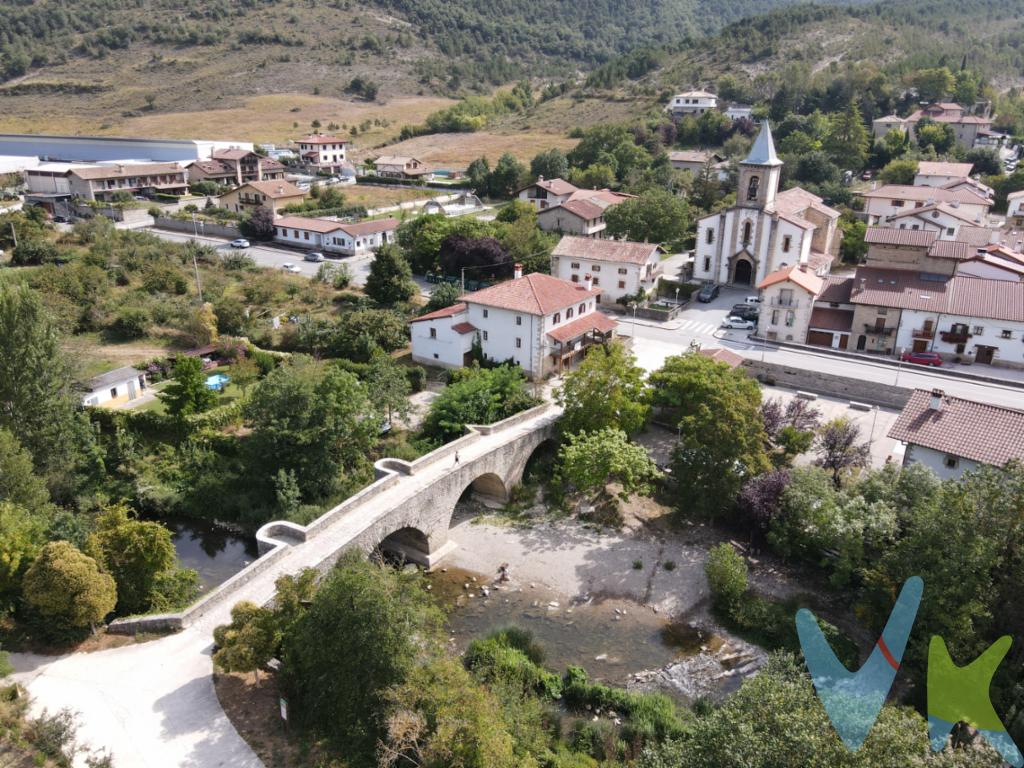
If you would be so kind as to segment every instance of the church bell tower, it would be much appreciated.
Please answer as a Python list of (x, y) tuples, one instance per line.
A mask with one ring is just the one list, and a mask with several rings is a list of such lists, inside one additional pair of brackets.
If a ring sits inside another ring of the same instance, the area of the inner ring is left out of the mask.
[(737, 207), (764, 209), (775, 201), (779, 186), (782, 163), (776, 153), (769, 124), (766, 119), (761, 125), (760, 131), (748, 155), (739, 165), (737, 200)]

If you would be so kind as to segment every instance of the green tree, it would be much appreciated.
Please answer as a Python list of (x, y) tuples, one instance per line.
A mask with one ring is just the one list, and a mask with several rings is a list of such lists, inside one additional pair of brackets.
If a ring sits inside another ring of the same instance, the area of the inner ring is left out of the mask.
[(248, 601), (243, 601), (234, 605), (231, 611), (231, 624), (218, 626), (214, 631), (214, 639), (217, 649), (213, 656), (213, 661), (217, 668), (226, 672), (254, 673), (256, 680), (259, 681), (259, 670), (268, 663), (275, 653), (278, 641), (273, 612)]
[(363, 292), (379, 304), (389, 305), (409, 301), (419, 290), (412, 278), (411, 267), (398, 246), (394, 244), (385, 244), (376, 249)]
[(397, 414), (403, 421), (407, 420), (409, 412), (409, 397), (411, 390), (407, 369), (388, 354), (380, 350), (376, 350), (371, 358), (369, 371), (366, 376), (366, 385), (372, 405), (380, 412), (386, 414), (389, 424), (393, 424), (393, 417)]
[(652, 404), (665, 407), (669, 418), (678, 423), (679, 441), (673, 453), (672, 472), (677, 503), (682, 510), (710, 516), (722, 513), (731, 507), (744, 481), (750, 477), (769, 470), (771, 465), (765, 447), (767, 440), (760, 410), (760, 386), (740, 369), (733, 369), (696, 353), (667, 358), (662, 369), (651, 374), (649, 381), (653, 393)]
[(517, 366), (502, 365), (495, 368), (469, 368), (458, 371), (455, 378), (431, 404), (421, 428), (422, 437), (438, 442), (447, 442), (462, 436), (467, 424), (490, 424), (511, 416), (538, 403), (528, 391), (522, 369)]
[(171, 532), (161, 524), (131, 518), (125, 504), (107, 506), (96, 518), (94, 530), (87, 539), (84, 551), (112, 575), (117, 586), (117, 609), (120, 614), (144, 613), (150, 608), (151, 598), (159, 575), (174, 568), (177, 562)]
[(492, 197), (502, 199), (512, 197), (520, 187), (522, 182), (527, 177), (527, 169), (511, 153), (505, 153), (499, 159), (493, 170), (489, 174), (487, 181), (488, 194)]
[(644, 447), (630, 442), (625, 432), (619, 429), (607, 427), (598, 431), (569, 434), (558, 452), (558, 475), (561, 481), (570, 484), (579, 492), (586, 493), (602, 489), (610, 482), (621, 484), (624, 494), (638, 493), (645, 495), (652, 493), (655, 481), (661, 476), (656, 466)]
[(230, 377), (232, 382), (242, 390), (243, 396), (248, 394), (249, 388), (259, 380), (260, 370), (251, 354), (246, 354), (239, 357), (232, 365)]
[(918, 168), (918, 161), (911, 159), (895, 159), (888, 163), (879, 174), (879, 180), (886, 184), (913, 185)]
[(616, 342), (592, 348), (577, 368), (566, 375), (563, 386), (556, 392), (556, 400), (564, 409), (559, 423), (561, 431), (566, 434), (614, 428), (620, 429), (630, 436), (645, 426), (650, 411), (649, 398), (644, 382), (645, 373), (636, 363), (635, 358), (624, 345)]
[(838, 166), (845, 169), (859, 170), (866, 164), (870, 145), (870, 137), (856, 102), (851, 99), (845, 110), (831, 116), (829, 127), (824, 143), (824, 149)]
[(340, 319), (327, 343), (327, 351), (334, 356), (347, 358), (359, 362), (365, 362), (369, 360), (374, 350), (379, 348), (388, 353), (408, 345), (408, 328), (404, 317), (397, 312), (389, 309), (361, 309), (349, 312)]
[(858, 264), (863, 263), (867, 255), (868, 245), (865, 241), (867, 227), (866, 223), (853, 217), (843, 216), (839, 222), (842, 235), (840, 246), (841, 257), (844, 262), (850, 264)]
[(946, 66), (928, 69), (922, 69), (915, 72), (909, 78), (911, 86), (917, 89), (919, 100), (930, 102), (939, 101), (945, 98), (953, 89), (956, 83), (954, 76)]
[(532, 160), (530, 166), (530, 175), (536, 179), (542, 177), (549, 180), (557, 178), (565, 178), (568, 172), (568, 161), (565, 155), (561, 150), (554, 148), (537, 154)]
[(157, 396), (163, 402), (168, 413), (181, 418), (207, 410), (217, 403), (217, 393), (206, 386), (206, 376), (202, 367), (202, 362), (199, 358), (179, 355), (175, 362), (172, 380)]
[(35, 474), (31, 455), (20, 444), (15, 436), (6, 429), (0, 428), (0, 501), (6, 501), (23, 508), (35, 516), (44, 518), (50, 514), (53, 508), (50, 502), (50, 494), (43, 479)]
[(349, 552), (325, 578), (310, 606), (284, 638), (282, 683), (296, 722), (323, 738), (355, 764), (372, 764), (378, 743), (388, 738), (387, 718), (391, 708), (389, 697), (391, 691), (408, 680), (415, 665), (435, 654), (443, 616), (422, 587), (419, 576), (369, 564), (360, 554)]
[(926, 150), (931, 147), (937, 155), (942, 155), (952, 150), (956, 143), (956, 135), (952, 126), (947, 123), (939, 123), (931, 121), (925, 118), (918, 123), (916, 130), (917, 143), (920, 148)]
[(467, 169), (466, 174), (474, 190), (480, 194), (487, 194), (488, 190), (488, 179), (491, 173), (489, 162), (485, 156), (471, 161)]
[(57, 262), (62, 254), (59, 249), (52, 241), (41, 239), (28, 239), (26, 240), (19, 240), (18, 244), (13, 250), (11, 256), (11, 265), (16, 266), (35, 266)]
[(494, 220), (505, 223), (513, 223), (525, 218), (529, 220), (532, 225), (536, 225), (536, 210), (532, 204), (524, 200), (514, 199), (506, 205), (502, 207), (496, 216)]
[(343, 473), (356, 473), (363, 470), (380, 423), (363, 386), (354, 375), (333, 366), (302, 357), (293, 357), (290, 364), (279, 366), (256, 386), (244, 412), (254, 431), (246, 441), (253, 481), (272, 492), (270, 486), (279, 469), (294, 471), (306, 500), (322, 499), (337, 487)]
[(860, 428), (846, 417), (840, 417), (827, 423), (820, 428), (815, 444), (815, 449), (818, 454), (817, 464), (830, 471), (836, 487), (840, 486), (845, 472), (866, 466), (870, 458), (870, 446), (861, 441)]
[(457, 303), (460, 299), (460, 289), (457, 285), (450, 283), (440, 283), (435, 286), (431, 293), (427, 304), (425, 308), (425, 312), (432, 312), (449, 307)]
[(630, 199), (608, 209), (605, 214), (608, 235), (629, 240), (663, 244), (670, 250), (681, 249), (689, 231), (691, 219), (687, 201), (664, 190), (652, 190), (634, 199)]
[(748, 569), (744, 560), (728, 542), (722, 542), (710, 550), (704, 566), (704, 571), (707, 578), (712, 598), (717, 604), (730, 611), (735, 609), (748, 587)]
[(46, 521), (14, 503), (0, 499), (0, 602), (15, 597), (20, 591), (22, 579), (25, 571), (33, 561), (46, 541)]
[(116, 584), (109, 574), (103, 573), (95, 560), (85, 555), (68, 542), (59, 541), (46, 544), (26, 572), (23, 581), (23, 594), (27, 604), (43, 618), (53, 622), (55, 631), (83, 629), (96, 624), (113, 611), (117, 598)]
[(616, 180), (616, 172), (608, 163), (595, 163), (583, 169), (573, 168), (569, 175), (569, 181), (576, 186), (585, 189), (605, 189), (614, 185)]

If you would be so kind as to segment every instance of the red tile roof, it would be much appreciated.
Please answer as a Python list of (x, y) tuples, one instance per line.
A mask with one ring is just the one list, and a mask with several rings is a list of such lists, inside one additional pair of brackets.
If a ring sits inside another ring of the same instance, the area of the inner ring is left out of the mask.
[(920, 274), (906, 270), (890, 270), (862, 267), (857, 270), (851, 302), (857, 304), (928, 311), (960, 316), (1024, 322), (1024, 283), (1020, 282), (960, 275), (938, 279), (924, 279)]
[(578, 190), (576, 186), (565, 180), (560, 178), (548, 179), (544, 179), (541, 177), (533, 184), (527, 186), (517, 191), (517, 194), (534, 186), (538, 187), (558, 196), (566, 195), (570, 195)]
[(926, 390), (916, 390), (888, 433), (889, 437), (986, 464), (1002, 466), (1011, 460), (1024, 460), (1024, 412), (1002, 407), (949, 396), (942, 396), (940, 410), (931, 409), (932, 393)]
[(237, 148), (229, 148), (227, 149), (215, 149), (211, 154), (211, 159), (224, 160), (239, 160), (255, 153), (249, 150)]
[(978, 247), (969, 243), (955, 240), (936, 240), (928, 250), (928, 255), (932, 257), (937, 258), (961, 260), (969, 258), (977, 254)]
[(839, 211), (825, 205), (822, 198), (800, 187), (794, 187), (777, 194), (773, 207), (781, 213), (800, 216), (808, 209), (812, 209), (831, 218), (837, 218), (841, 215)]
[(475, 326), (468, 322), (460, 322), (452, 326), (452, 330), (462, 335), (473, 332), (477, 330)]
[(707, 357), (717, 362), (723, 363), (727, 365), (731, 368), (736, 368), (742, 364), (744, 358), (738, 354), (730, 350), (722, 348), (703, 348), (698, 351), (703, 356)]
[(559, 205), (547, 209), (541, 214), (560, 209), (566, 211), (586, 221), (591, 221), (600, 218), (603, 214), (605, 209), (599, 205), (586, 200), (568, 200)]
[(977, 205), (991, 205), (989, 201), (975, 192), (967, 190), (949, 190), (937, 187), (902, 185), (885, 185), (879, 188), (863, 193), (864, 198), (897, 199), (918, 201), (955, 202)]
[(388, 218), (384, 219), (371, 220), (353, 224), (342, 224), (338, 227), (353, 237), (364, 236), (381, 232), (393, 231), (397, 229), (400, 223), (396, 218)]
[(316, 134), (314, 135), (309, 135), (300, 139), (298, 143), (311, 144), (346, 144), (350, 142), (346, 139), (331, 135), (324, 135)]
[(782, 282), (791, 282), (802, 288), (813, 296), (817, 295), (821, 290), (824, 284), (824, 280), (809, 270), (800, 269), (800, 264), (774, 271), (767, 276), (757, 285), (760, 290)]
[(930, 230), (921, 230), (903, 229), (888, 227), (868, 227), (865, 234), (865, 243), (879, 245), (890, 245), (920, 247), (927, 248), (938, 238), (938, 233)]
[(307, 193), (285, 180), (270, 180), (266, 181), (258, 181), (248, 182), (238, 189), (250, 187), (272, 199), (276, 199), (290, 197), (305, 197)]
[(911, 217), (916, 217), (926, 221), (931, 219), (926, 219), (922, 214), (933, 212), (941, 212), (966, 224), (971, 225), (976, 224), (976, 219), (970, 215), (963, 209), (946, 202), (939, 202), (912, 209), (890, 216), (889, 220), (901, 219)]
[(448, 307), (437, 310), (420, 316), (411, 320), (410, 323), (439, 319), (452, 316), (467, 311), (467, 305), (461, 301)]
[(122, 178), (155, 175), (172, 174), (181, 174), (184, 170), (177, 162), (165, 162), (163, 163), (142, 163), (132, 164), (128, 163), (120, 164), (75, 167), (70, 169), (69, 173), (82, 179), (91, 180), (98, 180), (110, 178)]
[(850, 303), (852, 289), (854, 284), (854, 280), (852, 276), (846, 275), (830, 275), (825, 278), (825, 284), (816, 301), (831, 303)]
[(606, 262), (638, 264), (646, 264), (659, 248), (658, 244), (643, 243), (628, 241), (606, 240), (573, 236), (563, 236), (552, 252), (552, 256), (560, 256), (587, 259)]
[(591, 331), (598, 331), (602, 333), (607, 333), (617, 327), (617, 322), (600, 312), (595, 311), (562, 325), (547, 333), (549, 337), (560, 343), (565, 343), (573, 340)]
[(851, 331), (854, 311), (820, 307), (815, 307), (812, 311), (808, 328), (836, 331)]
[(940, 162), (932, 161), (920, 161), (918, 164), (917, 175), (949, 176), (958, 177), (968, 177), (973, 167), (971, 163)]
[(325, 234), (340, 229), (342, 226), (338, 221), (329, 219), (297, 216), (285, 216), (274, 220), (274, 226), (314, 232)]
[(505, 309), (536, 315), (548, 315), (600, 294), (602, 289), (594, 288), (588, 291), (582, 285), (539, 273), (531, 273), (521, 278), (506, 281), (497, 285), (468, 294), (463, 297), (463, 302)]

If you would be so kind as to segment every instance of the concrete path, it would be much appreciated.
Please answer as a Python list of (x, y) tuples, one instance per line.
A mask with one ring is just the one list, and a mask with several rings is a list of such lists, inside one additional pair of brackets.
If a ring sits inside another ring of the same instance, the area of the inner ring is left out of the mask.
[[(240, 738), (218, 704), (211, 678), (212, 666), (210, 655), (213, 628), (230, 620), (231, 607), (242, 599), (264, 604), (273, 597), (275, 579), (330, 560), (342, 546), (452, 470), (453, 460), (444, 456), (332, 521), (321, 533), (303, 543), (288, 548), (278, 560), (238, 588), (229, 599), (214, 604), (183, 632), (159, 640), (88, 654), (77, 654), (53, 659), (29, 655), (13, 655), (18, 680), (29, 688), (35, 710), (70, 708), (81, 714), (81, 741), (92, 750), (110, 750), (117, 768), (210, 768), (217, 766), (256, 768), (263, 764)], [(458, 449), (463, 466), (557, 418), (561, 410), (553, 407), (522, 422), (480, 437)]]

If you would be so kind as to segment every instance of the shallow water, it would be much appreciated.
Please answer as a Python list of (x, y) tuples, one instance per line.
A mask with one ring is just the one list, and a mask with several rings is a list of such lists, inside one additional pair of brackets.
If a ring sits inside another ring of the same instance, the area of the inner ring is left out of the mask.
[(258, 554), (255, 538), (209, 521), (186, 519), (161, 520), (171, 531), (180, 567), (196, 569), (205, 592), (221, 584), (257, 558)]

